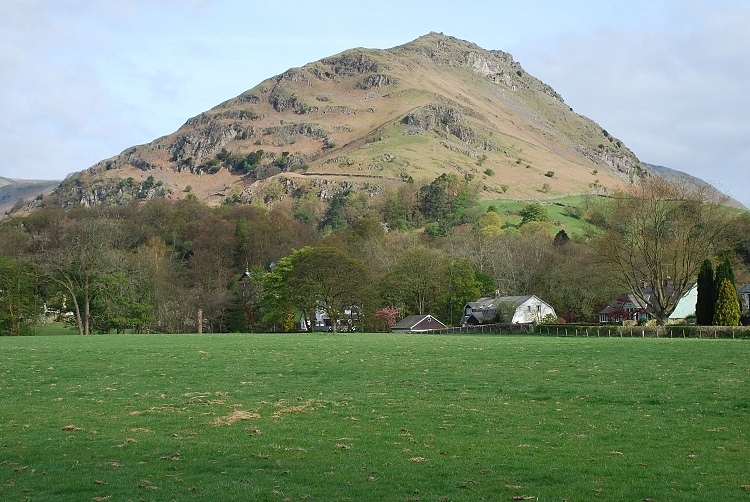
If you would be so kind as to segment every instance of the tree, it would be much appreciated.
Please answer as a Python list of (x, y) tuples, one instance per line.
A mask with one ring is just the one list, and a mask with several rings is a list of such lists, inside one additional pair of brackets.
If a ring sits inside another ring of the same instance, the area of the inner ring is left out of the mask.
[(711, 261), (707, 259), (702, 264), (698, 275), (697, 284), (696, 321), (697, 325), (711, 325), (713, 321), (716, 299), (716, 287), (714, 281), (714, 269)]
[[(606, 227), (595, 244), (599, 258), (609, 265), (614, 279), (648, 305), (660, 324), (664, 325), (680, 300), (692, 285), (703, 261), (722, 241), (725, 229), (734, 216), (722, 204), (726, 199), (718, 199), (708, 188), (681, 181), (670, 181), (656, 177), (646, 177), (627, 191), (617, 194), (612, 198), (606, 217)], [(652, 291), (645, 291), (644, 285)]]
[(406, 314), (424, 314), (441, 309), (446, 303), (446, 294), (449, 289), (448, 278), (450, 277), (447, 258), (445, 253), (439, 250), (419, 246), (407, 250), (381, 284), (381, 295), (387, 303), (396, 306)]
[(497, 236), (502, 234), (502, 221), (499, 215), (495, 211), (488, 210), (485, 214), (480, 217), (478, 224), (482, 234), (489, 236)]
[(30, 325), (34, 322), (35, 316), (42, 312), (37, 303), (33, 287), (36, 277), (30, 267), (8, 257), (0, 255), (0, 334), (17, 335), (28, 334)]
[(593, 248), (574, 239), (566, 244), (555, 248), (555, 252), (548, 255), (548, 260), (542, 263), (543, 268), (536, 275), (530, 292), (535, 294), (554, 306), (557, 314), (568, 322), (581, 323), (598, 323), (598, 312), (620, 293), (620, 286), (613, 284), (608, 267), (597, 260)]
[(154, 321), (153, 310), (150, 305), (143, 302), (144, 297), (138, 289), (138, 284), (121, 271), (116, 273), (103, 275), (97, 283), (97, 294), (93, 297), (91, 305), (91, 327), (106, 333), (113, 329), (120, 333), (127, 329), (131, 329), (138, 334), (147, 331)]
[(381, 331), (389, 331), (396, 322), (396, 319), (398, 315), (398, 310), (393, 307), (385, 307), (378, 310), (374, 313), (374, 323), (377, 329)]
[(563, 246), (569, 242), (570, 238), (565, 230), (561, 229), (555, 236), (554, 241), (553, 239), (553, 244), (555, 248), (559, 248)]
[(724, 279), (727, 279), (736, 290), (736, 286), (734, 272), (731, 263), (728, 258), (724, 258), (726, 259), (721, 263), (719, 265), (716, 270), (714, 282), (715, 288), (715, 298), (718, 298), (718, 292), (721, 285)]
[(727, 257), (717, 268), (714, 283), (716, 287), (715, 298), (718, 305), (719, 290), (724, 280), (728, 281), (735, 292), (735, 298), (741, 313), (740, 300), (739, 295), (737, 295), (737, 290), (734, 272), (731, 263)]
[(427, 220), (438, 223), (442, 234), (447, 233), (447, 229), (453, 224), (464, 222), (464, 217), (468, 210), (476, 203), (476, 191), (468, 182), (459, 179), (456, 175), (443, 173), (429, 184), (421, 187), (418, 194), (421, 211)]
[[(284, 331), (292, 331), (294, 322), (294, 307), (291, 296), (292, 293), (288, 287), (288, 280), (292, 271), (292, 254), (279, 260), (263, 278), (261, 304), (263, 308), (263, 319), (266, 324), (272, 327), (275, 332), (278, 326)], [(289, 321), (291, 316), (291, 324)]]
[(549, 217), (547, 210), (540, 204), (535, 202), (526, 205), (521, 211), (520, 214), (522, 216), (522, 220), (521, 224), (522, 226), (528, 223), (533, 222), (538, 222), (543, 223), (548, 221)]
[(346, 214), (347, 198), (348, 194), (343, 192), (335, 195), (330, 199), (329, 204), (324, 213), (321, 221), (319, 224), (319, 228), (324, 231), (329, 231), (339, 229), (347, 225)]
[(117, 223), (109, 218), (88, 214), (75, 219), (66, 214), (51, 224), (36, 235), (37, 252), (35, 258), (40, 268), (46, 272), (48, 278), (63, 289), (68, 294), (73, 305), (77, 328), (80, 335), (88, 335), (91, 331), (91, 303), (96, 290), (96, 284), (102, 274), (106, 274), (114, 269), (114, 264), (109, 260), (113, 242), (116, 238), (118, 231)]
[(307, 319), (311, 319), (317, 306), (322, 306), (331, 320), (333, 332), (337, 331), (337, 321), (342, 319), (347, 308), (357, 307), (361, 309), (369, 297), (370, 278), (367, 269), (358, 261), (348, 256), (338, 248), (330, 247), (309, 247), (294, 253), (291, 257), (292, 268), (287, 280), (286, 287), (292, 301)]
[(736, 290), (728, 279), (723, 279), (720, 284), (717, 298), (715, 311), (713, 320), (713, 324), (717, 326), (738, 326), (740, 318), (740, 308), (737, 299), (737, 294)]
[(475, 301), (482, 296), (483, 290), (486, 286), (477, 275), (479, 275), (473, 264), (468, 259), (460, 259), (456, 260), (451, 260), (448, 267), (449, 279), (449, 285), (448, 296), (444, 320), (452, 324), (458, 321), (462, 318), (464, 305), (468, 302)]

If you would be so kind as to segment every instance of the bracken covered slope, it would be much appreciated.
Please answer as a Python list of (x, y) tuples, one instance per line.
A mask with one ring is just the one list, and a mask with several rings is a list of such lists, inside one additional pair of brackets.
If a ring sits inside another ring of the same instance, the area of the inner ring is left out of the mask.
[(115, 203), (160, 196), (176, 199), (192, 194), (215, 205), (229, 198), (238, 202), (259, 201), (271, 205), (283, 199), (313, 193), (322, 198), (343, 189), (373, 193), (408, 181), (427, 182), (444, 172), (460, 174), (478, 184), (485, 197), (523, 199), (612, 189), (643, 171), (635, 155), (596, 123), (574, 112), (551, 87), (525, 72), (509, 53), (483, 49), (474, 44), (433, 32), (407, 44), (387, 50), (352, 49), (268, 79), (248, 91), (190, 119), (175, 132), (144, 145), (134, 146), (65, 180), (53, 196), (45, 198), (45, 203), (64, 206)]

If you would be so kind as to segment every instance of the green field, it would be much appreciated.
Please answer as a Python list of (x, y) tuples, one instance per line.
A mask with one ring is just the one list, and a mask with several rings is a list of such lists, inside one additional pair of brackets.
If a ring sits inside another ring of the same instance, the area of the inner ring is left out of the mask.
[[(593, 226), (585, 221), (583, 217), (590, 207), (598, 203), (599, 197), (570, 196), (561, 198), (541, 200), (537, 201), (547, 210), (551, 225), (557, 229), (564, 229), (569, 236), (584, 236), (592, 231)], [(491, 205), (495, 207), (505, 226), (516, 227), (520, 225), (522, 218), (518, 213), (531, 201), (519, 201), (506, 199), (480, 201), (479, 205), (487, 210)], [(579, 218), (571, 216), (571, 208), (578, 212)]]
[(750, 345), (747, 340), (562, 338), (519, 336), (446, 336), (371, 334), (340, 334), (236, 335), (131, 335), (0, 338), (0, 501), (136, 500), (326, 500), (453, 501), (464, 500), (696, 500), (746, 500), (750, 499)]

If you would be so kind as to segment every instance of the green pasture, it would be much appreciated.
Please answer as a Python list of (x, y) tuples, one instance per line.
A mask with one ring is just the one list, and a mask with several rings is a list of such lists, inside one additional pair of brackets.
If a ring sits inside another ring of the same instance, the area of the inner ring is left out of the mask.
[[(554, 233), (563, 228), (571, 236), (582, 236), (590, 233), (593, 227), (583, 219), (588, 209), (599, 202), (599, 197), (593, 196), (569, 196), (561, 198), (541, 200), (537, 201), (547, 210), (551, 224), (555, 228)], [(480, 201), (479, 205), (485, 209), (494, 206), (505, 225), (512, 227), (520, 225), (522, 218), (519, 213), (531, 201), (519, 201), (506, 199)], [(579, 218), (571, 216), (574, 211), (578, 211)]]
[(0, 501), (229, 500), (280, 501), (385, 500), (392, 501), (561, 500), (695, 501), (750, 500), (750, 343), (746, 340), (561, 338), (524, 336), (458, 336), (366, 334), (143, 335), (0, 337)]

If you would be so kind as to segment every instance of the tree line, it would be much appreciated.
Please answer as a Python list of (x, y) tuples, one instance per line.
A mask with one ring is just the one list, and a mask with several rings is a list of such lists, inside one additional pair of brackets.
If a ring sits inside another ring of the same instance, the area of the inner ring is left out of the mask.
[[(597, 312), (634, 280), (677, 280), (677, 274), (692, 272), (674, 268), (648, 275), (649, 256), (622, 257), (623, 246), (648, 251), (651, 244), (661, 246), (660, 264), (671, 268), (680, 253), (701, 255), (692, 277), (705, 259), (732, 259), (745, 277), (750, 259), (750, 220), (745, 214), (727, 221), (721, 236), (713, 235), (711, 245), (695, 249), (685, 244), (702, 236), (681, 228), (677, 221), (709, 223), (709, 206), (685, 202), (661, 211), (671, 228), (644, 228), (654, 221), (635, 224), (644, 205), (631, 193), (607, 200), (595, 209), (591, 236), (571, 238), (553, 228), (539, 203), (524, 207), (522, 225), (507, 225), (496, 211), (483, 209), (477, 203), (476, 190), (470, 183), (447, 174), (419, 188), (407, 183), (401, 188), (370, 199), (359, 194), (338, 194), (321, 207), (298, 200), (293, 208), (271, 208), (231, 203), (213, 209), (192, 198), (175, 202), (157, 199), (127, 205), (69, 209), (45, 208), (0, 224), (0, 330), (7, 335), (28, 333), (44, 311), (70, 320), (81, 334), (119, 332), (203, 332), (293, 331), (323, 304), (334, 323), (348, 307), (357, 306), (359, 330), (382, 329), (385, 308), (402, 315), (431, 313), (450, 325), (460, 322), (464, 304), (497, 291), (504, 295), (535, 294), (554, 306), (563, 321), (581, 323), (597, 322)], [(659, 308), (669, 311), (668, 298)], [(632, 277), (623, 274), (629, 266)]]

